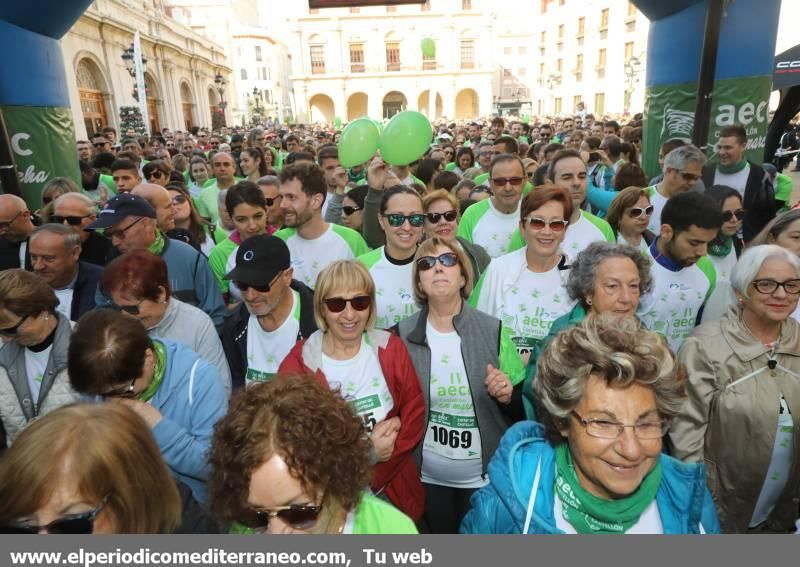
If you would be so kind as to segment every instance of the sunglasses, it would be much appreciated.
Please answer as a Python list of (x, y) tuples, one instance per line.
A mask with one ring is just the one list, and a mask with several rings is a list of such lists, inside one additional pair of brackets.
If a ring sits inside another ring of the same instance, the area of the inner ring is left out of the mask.
[(182, 194), (178, 194), (173, 197), (172, 201), (173, 205), (182, 205), (186, 203), (187, 202), (187, 198), (183, 195)]
[(49, 534), (92, 534), (94, 529), (94, 522), (97, 515), (106, 503), (110, 495), (106, 495), (95, 508), (87, 512), (65, 516), (45, 525), (16, 525), (12, 524), (0, 526), (0, 533), (7, 534), (37, 534), (43, 531)]
[(545, 221), (544, 219), (537, 217), (530, 217), (523, 220), (524, 223), (530, 228), (534, 230), (542, 230), (546, 227), (549, 227), (553, 232), (562, 233), (567, 227), (570, 221), (564, 220), (559, 220)]
[(404, 215), (397, 213), (395, 214), (383, 215), (388, 221), (389, 225), (393, 227), (401, 227), (407, 219), (412, 227), (420, 227), (424, 224), (425, 214), (420, 214)]
[(746, 213), (746, 209), (738, 209), (734, 211), (723, 211), (722, 216), (723, 222), (727, 222), (731, 221), (735, 216), (737, 220), (743, 220)]
[(260, 293), (268, 293), (271, 289), (278, 277), (283, 273), (282, 269), (270, 282), (262, 285), (254, 285), (248, 284), (244, 282), (238, 281), (231, 282), (243, 293), (247, 292), (250, 288)]
[(148, 179), (148, 180), (152, 179), (156, 179), (160, 178), (165, 175), (164, 173), (158, 170), (156, 170), (149, 174)]
[(56, 224), (62, 224), (66, 221), (68, 225), (73, 226), (79, 226), (82, 222), (83, 219), (92, 217), (91, 215), (79, 216), (69, 216), (51, 215), (51, 221)]
[(283, 522), (295, 529), (306, 529), (315, 525), (322, 510), (322, 506), (308, 505), (290, 505), (266, 509), (253, 509), (249, 511), (246, 517), (239, 520), (242, 524), (255, 530), (262, 531), (267, 529), (271, 520), (276, 517), (280, 518)]
[(18, 330), (27, 319), (28, 319), (29, 315), (24, 315), (17, 324), (13, 326), (8, 328), (0, 329), (0, 335), (9, 337), (16, 336), (18, 332)]
[(265, 200), (267, 207), (272, 207), (273, 205), (276, 201), (281, 201), (283, 197), (279, 195), (279, 196), (271, 198), (265, 198)]
[(138, 304), (132, 305), (119, 305), (112, 302), (110, 305), (110, 308), (119, 312), (124, 312), (136, 316), (140, 314), (140, 306), (144, 300), (143, 298)]
[(370, 308), (371, 304), (371, 297), (367, 295), (363, 295), (347, 299), (338, 297), (324, 299), (324, 302), (328, 310), (333, 313), (339, 313), (345, 310), (348, 303), (349, 303), (355, 311), (364, 311)]
[(94, 147), (99, 149), (104, 147), (111, 144), (109, 143), (111, 142), (103, 142), (101, 143), (94, 143), (93, 145)]
[(454, 253), (453, 252), (442, 254), (437, 257), (431, 256), (423, 256), (416, 260), (416, 264), (419, 271), (426, 271), (431, 269), (436, 265), (437, 261), (444, 267), (452, 267), (458, 264), (458, 256)]
[(654, 208), (652, 205), (644, 208), (634, 207), (630, 209), (629, 213), (629, 217), (634, 218), (648, 217), (654, 212)]
[(522, 184), (525, 178), (521, 177), (498, 177), (496, 178), (492, 178), (492, 183), (496, 186), (501, 187), (510, 184), (513, 186), (518, 186)]
[(457, 212), (455, 210), (451, 210), (443, 213), (427, 213), (426, 216), (428, 220), (431, 224), (437, 224), (443, 216), (447, 222), (452, 222), (456, 220), (457, 216)]
[(346, 206), (342, 207), (342, 212), (345, 216), (349, 216), (353, 214), (358, 211), (362, 210), (362, 207), (352, 206)]

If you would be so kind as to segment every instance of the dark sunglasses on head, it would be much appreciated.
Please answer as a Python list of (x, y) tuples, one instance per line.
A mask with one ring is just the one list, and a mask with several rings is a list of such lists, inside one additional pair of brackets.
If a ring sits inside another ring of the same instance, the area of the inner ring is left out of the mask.
[(110, 495), (106, 495), (94, 509), (83, 513), (67, 515), (45, 525), (26, 525), (22, 524), (18, 525), (12, 524), (4, 525), (0, 525), (0, 533), (7, 534), (37, 534), (43, 531), (49, 534), (89, 534), (93, 533), (95, 520), (97, 515), (106, 503)]
[(410, 215), (394, 214), (384, 215), (391, 227), (401, 227), (407, 219), (412, 227), (419, 227), (423, 225), (425, 217), (425, 214), (414, 214)]
[(734, 211), (723, 211), (722, 216), (723, 222), (728, 222), (732, 220), (735, 215), (737, 220), (743, 220), (746, 213), (746, 209), (738, 209)]
[(51, 222), (58, 224), (62, 224), (66, 221), (69, 225), (74, 226), (79, 226), (84, 218), (90, 218), (91, 215), (79, 216), (69, 216), (51, 215)]
[(636, 207), (631, 208), (628, 215), (632, 218), (640, 218), (645, 216), (649, 216), (654, 212), (654, 207), (651, 205), (644, 208)]
[(349, 216), (353, 214), (358, 211), (362, 210), (362, 207), (354, 206), (344, 206), (343, 208), (342, 206), (342, 211), (345, 216)]
[(295, 529), (306, 529), (315, 525), (322, 510), (322, 506), (308, 505), (290, 505), (266, 509), (252, 509), (247, 512), (245, 516), (238, 521), (244, 525), (255, 530), (266, 530), (271, 519), (277, 517), (290, 526)]
[(429, 222), (433, 224), (437, 224), (443, 216), (447, 222), (452, 222), (456, 220), (457, 216), (457, 212), (454, 210), (441, 213), (427, 213), (426, 216)]
[(557, 220), (547, 221), (538, 217), (528, 217), (522, 221), (527, 224), (528, 227), (534, 230), (542, 230), (546, 227), (549, 227), (552, 232), (563, 232), (570, 223), (566, 220), (557, 219)]
[(495, 186), (502, 187), (510, 183), (513, 186), (518, 186), (522, 184), (525, 178), (521, 177), (499, 177), (495, 178), (492, 178), (492, 182)]
[(371, 305), (371, 299), (369, 295), (364, 295), (347, 299), (338, 297), (324, 299), (324, 302), (328, 310), (334, 313), (339, 313), (345, 310), (347, 304), (350, 303), (353, 309), (357, 311), (363, 311), (369, 309)]
[(132, 305), (120, 305), (113, 303), (110, 304), (110, 307), (114, 310), (121, 312), (127, 313), (131, 315), (140, 315), (140, 307), (144, 300), (143, 298), (138, 304)]
[(28, 319), (29, 315), (24, 315), (17, 324), (13, 326), (8, 328), (0, 329), (0, 335), (9, 337), (16, 336), (18, 332), (18, 330), (24, 322)]
[(418, 270), (425, 271), (432, 269), (436, 265), (437, 261), (444, 267), (452, 267), (458, 264), (458, 256), (454, 253), (450, 252), (442, 254), (437, 257), (431, 256), (423, 256), (416, 260)]

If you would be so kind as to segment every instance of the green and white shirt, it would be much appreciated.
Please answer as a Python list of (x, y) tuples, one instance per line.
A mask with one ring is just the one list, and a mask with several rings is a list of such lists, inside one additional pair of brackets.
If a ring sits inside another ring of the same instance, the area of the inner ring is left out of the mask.
[(778, 418), (776, 435), (772, 455), (764, 482), (761, 489), (749, 527), (755, 527), (766, 521), (774, 508), (779, 502), (792, 469), (794, 448), (793, 433), (793, 418), (785, 399), (782, 395), (779, 400), (780, 411)]
[(520, 219), (520, 203), (512, 214), (501, 213), (491, 204), (493, 199), (489, 198), (474, 204), (467, 208), (458, 226), (457, 235), (464, 238), (470, 242), (481, 245), (492, 258), (497, 258), (509, 252), (513, 234), (518, 230)]
[(461, 340), (457, 332), (442, 333), (434, 329), (428, 321), (426, 331), (431, 356), (430, 399), (428, 421), (423, 443), (421, 476), (422, 482), (457, 488), (479, 488), (488, 484), (488, 479), (482, 479), (482, 461), (481, 438), (470, 385), (467, 376), (461, 350)]
[(650, 198), (650, 203), (653, 207), (653, 211), (650, 217), (648, 228), (653, 234), (658, 235), (660, 234), (661, 222), (661, 213), (668, 200), (667, 198), (657, 191), (656, 185), (645, 188)]
[(313, 289), (316, 285), (317, 277), (322, 270), (333, 261), (353, 259), (366, 254), (369, 250), (362, 236), (356, 231), (340, 225), (330, 224), (325, 233), (316, 239), (308, 240), (300, 236), (295, 228), (285, 228), (274, 234), (285, 241), (290, 251), (291, 263), (294, 273), (293, 278), (303, 282)]
[(36, 352), (28, 348), (24, 348), (24, 356), (27, 381), (32, 400), (36, 404), (40, 394), (40, 389), (47, 366), (50, 354), (52, 350), (52, 344), (40, 352)]
[(300, 304), (300, 298), (297, 291), (291, 289), (293, 305), (289, 315), (282, 325), (273, 331), (265, 331), (261, 326), (256, 315), (251, 314), (248, 320), (247, 333), (247, 357), (248, 365), (245, 378), (246, 386), (270, 380), (276, 375), (279, 367), (286, 356), (295, 345), (299, 336)]
[(386, 257), (385, 246), (357, 258), (367, 267), (374, 281), (376, 289), (377, 316), (375, 324), (376, 328), (389, 329), (400, 321), (416, 313), (419, 309), (413, 294), (413, 260), (401, 265), (393, 263)]
[(729, 254), (723, 257), (719, 257), (709, 254), (708, 257), (716, 270), (717, 278), (715, 287), (707, 302), (703, 311), (703, 322), (716, 320), (721, 318), (736, 301), (736, 297), (731, 284), (730, 279), (732, 271), (737, 263), (736, 248), (732, 246)]
[(592, 214), (582, 210), (580, 218), (575, 224), (569, 224), (565, 235), (561, 245), (561, 249), (569, 258), (573, 259), (593, 242), (603, 241), (612, 242), (616, 241), (613, 231), (608, 223), (604, 220)]

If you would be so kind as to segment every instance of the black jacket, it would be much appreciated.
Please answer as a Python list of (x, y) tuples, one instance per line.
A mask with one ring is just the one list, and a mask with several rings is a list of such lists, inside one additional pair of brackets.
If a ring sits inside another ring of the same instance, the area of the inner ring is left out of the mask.
[(21, 266), (19, 257), (21, 242), (12, 242), (4, 238), (0, 237), (0, 270), (20, 268), (31, 271), (32, 267), (30, 257), (29, 240), (25, 240), (26, 245), (25, 258), (25, 266)]
[(70, 314), (71, 321), (78, 321), (81, 316), (87, 312), (95, 308), (95, 295), (103, 272), (102, 268), (96, 265), (81, 261), (79, 261), (78, 275), (73, 290), (73, 296)]
[[(750, 172), (746, 183), (742, 207), (746, 210), (742, 228), (744, 242), (748, 243), (774, 218), (779, 208), (775, 200), (774, 185), (766, 171), (760, 166), (748, 160)], [(706, 187), (712, 187), (716, 174), (716, 165), (708, 164), (703, 169), (702, 179)]]
[[(230, 369), (233, 389), (244, 388), (247, 369), (247, 330), (250, 314), (243, 302), (239, 308), (232, 312), (226, 317), (223, 328), (222, 341), (225, 354)], [(292, 279), (291, 288), (299, 293), (300, 303), (299, 338), (307, 338), (318, 329), (314, 317), (313, 291), (303, 283)]]
[(81, 249), (80, 260), (92, 264), (103, 267), (120, 253), (114, 248), (109, 239), (97, 232), (91, 230), (90, 235), (86, 241), (81, 243)]

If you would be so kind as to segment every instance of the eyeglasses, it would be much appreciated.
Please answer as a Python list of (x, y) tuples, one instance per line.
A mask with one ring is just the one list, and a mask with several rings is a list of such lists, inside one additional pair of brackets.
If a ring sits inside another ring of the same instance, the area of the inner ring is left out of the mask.
[(17, 324), (13, 326), (8, 328), (0, 329), (0, 335), (12, 337), (17, 335), (18, 330), (27, 319), (28, 319), (29, 315), (24, 315)]
[(513, 186), (518, 186), (522, 184), (525, 178), (521, 177), (499, 177), (495, 178), (492, 178), (492, 182), (495, 186), (502, 187), (510, 183)]
[(451, 210), (441, 213), (427, 213), (426, 216), (427, 220), (432, 224), (437, 224), (443, 216), (447, 222), (452, 222), (456, 220), (457, 216), (457, 212), (455, 210)]
[(56, 224), (62, 224), (65, 222), (71, 226), (79, 226), (82, 222), (83, 219), (89, 218), (93, 215), (77, 216), (67, 216), (53, 215), (51, 217), (51, 221)]
[(134, 377), (128, 386), (122, 388), (116, 389), (111, 390), (103, 394), (103, 398), (104, 397), (128, 398), (128, 399), (136, 397), (135, 384), (139, 377)]
[(629, 217), (634, 218), (648, 217), (654, 212), (654, 206), (651, 205), (644, 208), (636, 207), (631, 208), (629, 212)]
[(105, 230), (105, 236), (110, 239), (114, 238), (115, 236), (120, 238), (124, 238), (126, 232), (130, 229), (146, 217), (140, 217), (124, 228), (113, 231)]
[(310, 505), (289, 505), (266, 509), (250, 509), (245, 518), (240, 518), (240, 522), (244, 525), (258, 531), (263, 531), (267, 529), (271, 520), (276, 517), (280, 518), (284, 522), (295, 529), (306, 529), (315, 525), (322, 510), (322, 506)]
[(4, 222), (0, 222), (0, 231), (5, 231), (9, 229), (11, 224), (25, 211), (23, 210), (19, 210), (17, 214), (8, 221)]
[(238, 281), (233, 281), (233, 284), (243, 293), (247, 292), (251, 288), (257, 292), (262, 293), (268, 293), (271, 289), (278, 277), (283, 273), (282, 269), (269, 283), (261, 285), (251, 285), (244, 282)]
[(770, 279), (763, 279), (759, 280), (754, 280), (752, 283), (753, 287), (760, 293), (766, 295), (772, 294), (777, 291), (778, 287), (782, 287), (787, 294), (792, 295), (796, 295), (800, 294), (800, 279), (792, 279), (780, 282)]
[(689, 172), (681, 171), (679, 173), (683, 179), (689, 182), (694, 182), (698, 181), (701, 177), (700, 175), (696, 175)]
[(89, 511), (83, 513), (68, 515), (53, 521), (45, 525), (20, 525), (12, 524), (0, 526), (0, 533), (7, 534), (37, 534), (43, 531), (49, 534), (89, 534), (93, 533), (95, 520), (97, 515), (108, 501), (110, 494), (105, 496), (95, 508)]
[(435, 267), (437, 260), (443, 267), (452, 267), (458, 264), (458, 256), (454, 253), (451, 252), (442, 254), (437, 257), (431, 256), (423, 256), (416, 260), (416, 264), (419, 271), (427, 271)]
[(184, 195), (180, 194), (176, 194), (172, 199), (172, 203), (177, 206), (185, 204), (187, 202), (187, 198)]
[(349, 303), (355, 311), (364, 311), (370, 308), (371, 304), (371, 297), (367, 295), (363, 295), (347, 299), (338, 297), (324, 299), (324, 302), (328, 310), (333, 313), (339, 313), (345, 310), (348, 303)]
[(404, 215), (397, 213), (395, 214), (383, 215), (387, 220), (391, 227), (401, 227), (407, 219), (412, 227), (419, 227), (423, 225), (425, 217), (425, 214), (420, 214)]
[(346, 206), (342, 207), (342, 212), (345, 216), (349, 216), (353, 214), (358, 211), (362, 210), (362, 207), (354, 206)]
[(119, 312), (124, 312), (135, 316), (140, 314), (140, 307), (144, 300), (143, 298), (138, 304), (132, 305), (119, 305), (112, 302), (110, 305), (111, 308)]
[(641, 440), (649, 440), (660, 439), (666, 434), (669, 429), (669, 421), (663, 420), (644, 422), (628, 425), (600, 418), (582, 418), (574, 409), (571, 413), (584, 427), (588, 435), (596, 438), (607, 439), (616, 439), (623, 433), (626, 428), (633, 428), (636, 437)]
[(527, 226), (534, 230), (542, 230), (546, 227), (548, 227), (554, 232), (562, 232), (567, 228), (569, 221), (560, 219), (556, 220), (548, 221), (538, 217), (529, 217), (522, 220)]
[(741, 208), (734, 211), (723, 211), (722, 216), (723, 222), (727, 222), (731, 221), (735, 216), (737, 220), (743, 220), (746, 213), (746, 209)]

